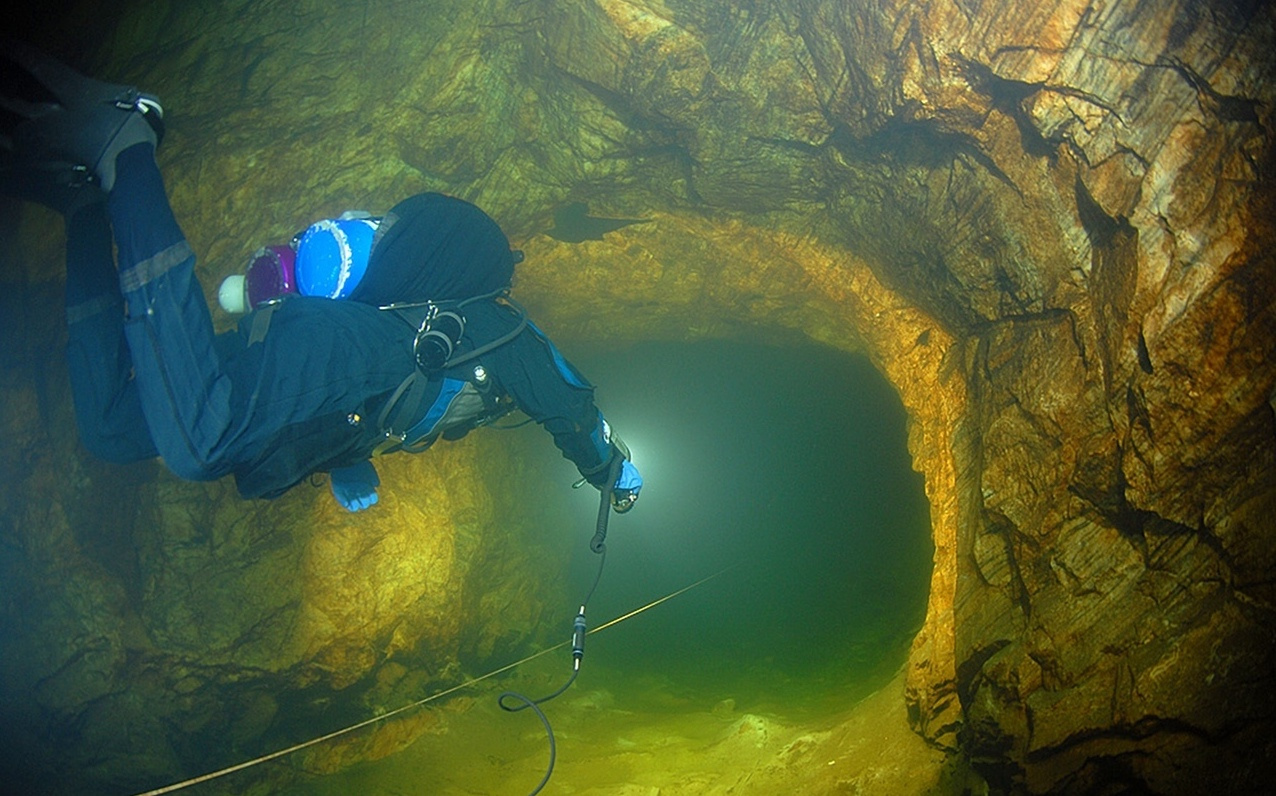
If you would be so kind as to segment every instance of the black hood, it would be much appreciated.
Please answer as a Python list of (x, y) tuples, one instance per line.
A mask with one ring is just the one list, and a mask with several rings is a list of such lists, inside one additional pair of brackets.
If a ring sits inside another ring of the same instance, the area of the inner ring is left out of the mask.
[(411, 197), (394, 206), (384, 217), (373, 240), (369, 264), (364, 277), (348, 298), (376, 305), (391, 303), (458, 300), (494, 292), (510, 286), (515, 260), (508, 239), (494, 220), (476, 206), (466, 201), (436, 193), (423, 193)]

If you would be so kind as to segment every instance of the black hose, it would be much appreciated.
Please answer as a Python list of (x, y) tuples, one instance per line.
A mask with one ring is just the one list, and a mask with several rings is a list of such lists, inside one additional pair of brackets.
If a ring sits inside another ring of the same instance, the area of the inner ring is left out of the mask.
[[(531, 708), (544, 725), (550, 748), (549, 762), (543, 778), (529, 796), (535, 796), (545, 787), (552, 775), (556, 759), (556, 742), (551, 724), (539, 705), (560, 696), (574, 683), (579, 673), (586, 633), (584, 623), (585, 609), (598, 586), (606, 559), (606, 548), (605, 543), (614, 485), (619, 476), (624, 460), (622, 456), (615, 456), (609, 468), (607, 479), (602, 491), (595, 535), (590, 543), (590, 550), (600, 556), (599, 565), (592, 585), (574, 621), (573, 642), (573, 671), (569, 679), (556, 691), (538, 699), (533, 699), (514, 691), (504, 691), (498, 697), (498, 705), (504, 711), (513, 713)], [(511, 706), (506, 704), (507, 698), (523, 703)]]
[[(540, 700), (532, 700), (525, 696), (516, 692), (510, 691), (503, 692), (498, 698), (498, 703), (502, 709), (511, 712), (515, 712), (529, 708), (533, 710), (544, 725), (549, 743), (549, 760), (546, 772), (538, 785), (530, 792), (528, 796), (536, 796), (547, 784), (552, 774), (556, 760), (556, 743), (552, 728), (546, 716), (537, 703), (553, 698), (561, 693), (573, 682), (576, 676), (575, 671), (571, 679), (556, 693)], [(519, 700), (525, 704), (512, 708), (505, 705), (503, 700), (508, 697)]]
[(600, 554), (604, 552), (612, 499), (616, 482), (619, 477), (624, 461), (623, 457), (616, 455), (611, 462), (602, 492), (596, 526), (596, 531), (590, 543), (590, 548), (593, 553)]

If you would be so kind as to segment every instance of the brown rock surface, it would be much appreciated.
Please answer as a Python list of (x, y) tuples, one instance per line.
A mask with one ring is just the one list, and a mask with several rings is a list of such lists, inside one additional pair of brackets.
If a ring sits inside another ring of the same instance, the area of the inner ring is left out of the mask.
[[(385, 0), (338, 14), (318, 3), (139, 4), (107, 39), (94, 69), (151, 87), (168, 100), (171, 127), (160, 160), (210, 289), (261, 241), (288, 237), (299, 223), (350, 207), (381, 209), (414, 190), (446, 190), (487, 207), (529, 253), (515, 289), (560, 341), (682, 339), (780, 329), (870, 356), (896, 387), (911, 417), (910, 448), (931, 502), (937, 556), (928, 617), (911, 654), (907, 693), (912, 726), (935, 744), (969, 755), (996, 790), (1089, 792), (1122, 786), (1164, 792), (1249, 792), (1272, 777), (1276, 480), (1272, 165), (1274, 13), (1270, 3), (1005, 2), (610, 0), (417, 4)], [(437, 457), (394, 461), (385, 521), (354, 522), (305, 489), (269, 506), (237, 502), (226, 485), (181, 485), (143, 465), (122, 476), (75, 451), (63, 372), (48, 363), (58, 332), (58, 261), (53, 220), (24, 211), (22, 247), (3, 250), (5, 333), (0, 500), (7, 627), (25, 646), (0, 651), (6, 683), (35, 696), (44, 723), (75, 720), (86, 741), (108, 738), (123, 722), (152, 742), (144, 753), (109, 746), (117, 769), (174, 771), (185, 750), (164, 740), (167, 725), (205, 734), (234, 723), (245, 738), (259, 737), (274, 708), (259, 695), (289, 688), (333, 689), (374, 678), (397, 649), (429, 649), (441, 678), (464, 655), (482, 656), (532, 622), (544, 596), (526, 578), (531, 565), (493, 552), (523, 547), (482, 468), (528, 466), (479, 438)], [(575, 246), (540, 236), (557, 205), (583, 199), (605, 214), (653, 219)], [(136, 707), (176, 691), (184, 696), (160, 717)]]

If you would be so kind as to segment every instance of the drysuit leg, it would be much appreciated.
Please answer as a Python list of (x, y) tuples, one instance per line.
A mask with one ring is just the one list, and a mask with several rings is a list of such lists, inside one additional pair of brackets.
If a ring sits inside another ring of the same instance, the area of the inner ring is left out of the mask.
[(128, 310), (124, 330), (132, 360), (142, 409), (158, 452), (175, 475), (192, 480), (211, 480), (229, 473), (233, 461), (226, 446), (232, 442), (231, 385), (217, 354), (210, 312), (194, 272), (195, 258), (171, 211), (151, 145), (143, 143), (126, 149), (116, 160), (116, 181), (106, 203), (118, 251), (120, 287)]
[(69, 212), (65, 219), (67, 242), (66, 312), (68, 324), (67, 354), (75, 414), (81, 441), (96, 457), (122, 464), (158, 455), (143, 414), (137, 385), (132, 376), (132, 361), (124, 336), (124, 310), (112, 248), (112, 239), (104, 201), (99, 201)]

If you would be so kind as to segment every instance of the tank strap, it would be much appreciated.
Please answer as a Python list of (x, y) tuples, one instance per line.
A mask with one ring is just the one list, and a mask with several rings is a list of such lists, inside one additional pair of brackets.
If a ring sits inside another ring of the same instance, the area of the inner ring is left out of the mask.
[(265, 340), (271, 323), (272, 317), (279, 304), (278, 302), (272, 302), (255, 310), (250, 329), (247, 346), (251, 346)]

